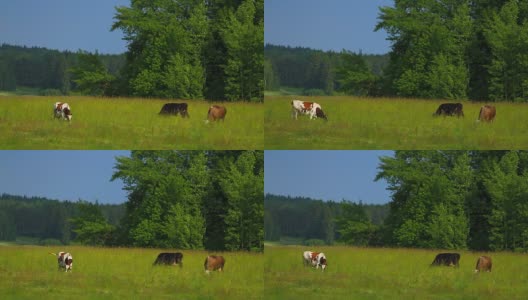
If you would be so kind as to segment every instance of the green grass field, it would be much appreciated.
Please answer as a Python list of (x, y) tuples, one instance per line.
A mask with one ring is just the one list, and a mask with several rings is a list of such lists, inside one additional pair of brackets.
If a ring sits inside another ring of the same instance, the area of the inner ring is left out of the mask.
[[(263, 291), (263, 255), (238, 252), (218, 253), (226, 257), (225, 271), (205, 274), (203, 264), (208, 253), (204, 251), (180, 251), (184, 254), (183, 268), (171, 266), (152, 266), (159, 252), (172, 252), (172, 251), (152, 249), (102, 248), (79, 247), (0, 246), (0, 298), (5, 299), (262, 299)], [(56, 259), (48, 252), (70, 251), (74, 259), (72, 272), (58, 271)]]
[[(528, 122), (524, 122), (528, 109), (528, 104), (504, 103), (496, 103), (497, 115), (494, 123), (476, 123), (482, 103), (463, 102), (465, 118), (431, 116), (441, 103), (453, 101), (405, 99), (342, 97), (319, 97), (267, 96), (265, 100), (264, 126), (265, 136), (265, 149), (392, 149), (396, 150), (449, 149), (483, 150), (490, 149), (528, 149)], [(308, 116), (302, 115), (295, 121), (291, 116), (291, 102), (294, 99), (319, 102), (328, 117), (328, 123), (320, 119), (310, 121)]]
[[(492, 257), (493, 263), (492, 273), (474, 273), (477, 258), (484, 253), (457, 251), (461, 254), (460, 267), (429, 267), (435, 256), (442, 251), (407, 249), (386, 249), (342, 247), (322, 247), (315, 249), (297, 246), (282, 247), (278, 246), (265, 247), (265, 265), (264, 269), (265, 299), (435, 299), (526, 299), (528, 292), (528, 260), (525, 254), (501, 253), (487, 253)], [(306, 250), (323, 251), (328, 259), (328, 268), (324, 272), (303, 265), (302, 254)]]
[[(179, 116), (158, 116), (159, 111), (165, 102), (182, 102), (177, 100), (162, 100), (114, 98), (75, 97), (4, 96), (0, 96), (0, 149), (178, 149), (192, 150), (241, 149), (263, 149), (264, 140), (263, 125), (263, 105), (237, 102), (223, 104), (227, 109), (226, 120), (205, 124), (207, 112), (212, 103), (192, 100), (187, 101), (190, 118), (183, 119)], [(56, 101), (68, 102), (72, 109), (73, 118), (71, 123), (53, 118), (53, 106)]]

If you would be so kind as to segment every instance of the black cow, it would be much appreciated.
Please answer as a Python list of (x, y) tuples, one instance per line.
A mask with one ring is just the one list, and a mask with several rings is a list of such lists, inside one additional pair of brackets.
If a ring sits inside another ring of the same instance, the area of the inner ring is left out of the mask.
[(464, 117), (463, 109), (463, 105), (460, 103), (444, 103), (439, 106), (437, 110), (433, 115), (434, 116), (438, 116), (442, 115), (449, 116), (455, 116), (460, 117), (460, 116)]
[(176, 265), (178, 264), (181, 268), (182, 266), (183, 254), (179, 252), (175, 253), (160, 253), (157, 258), (153, 264), (154, 265)]
[(183, 117), (189, 117), (187, 109), (188, 106), (187, 103), (166, 103), (162, 108), (159, 114), (162, 115), (176, 115), (180, 114)]
[(460, 254), (458, 253), (439, 253), (435, 258), (431, 265), (432, 266), (439, 266), (443, 265), (448, 266), (454, 266), (459, 267)]

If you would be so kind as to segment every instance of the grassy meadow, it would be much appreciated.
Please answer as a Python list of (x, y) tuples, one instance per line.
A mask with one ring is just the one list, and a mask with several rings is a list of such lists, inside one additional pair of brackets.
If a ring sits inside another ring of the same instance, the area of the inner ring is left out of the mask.
[[(524, 121), (528, 111), (528, 104), (508, 103), (495, 103), (497, 114), (494, 123), (484, 123), (476, 122), (480, 108), (484, 103), (463, 102), (465, 118), (449, 117), (433, 117), (432, 115), (441, 103), (457, 101), (408, 99), (366, 98), (344, 96), (326, 97), (280, 96), (266, 96), (265, 101), (264, 125), (265, 137), (265, 149), (379, 149), (410, 150), (462, 149), (469, 150), (514, 149), (528, 149), (528, 122)], [(310, 121), (308, 116), (303, 115), (294, 120), (291, 116), (291, 102), (294, 99), (319, 102), (328, 117), (328, 123), (320, 119)]]
[[(178, 100), (158, 100), (134, 98), (58, 97), (36, 96), (0, 96), (0, 149), (158, 149), (212, 150), (223, 149), (263, 149), (264, 140), (263, 123), (263, 104), (258, 104), (238, 102), (221, 104), (227, 107), (226, 120), (206, 124), (207, 110), (214, 103), (198, 100), (187, 100), (190, 118), (183, 119), (179, 116), (162, 116), (158, 114), (165, 102), (182, 102)], [(71, 123), (53, 118), (53, 106), (56, 101), (67, 102), (71, 106), (73, 118)]]
[[(69, 247), (7, 246), (0, 246), (0, 298), (5, 299), (262, 299), (263, 291), (263, 255), (238, 252), (213, 253), (223, 255), (226, 260), (224, 272), (215, 272), (205, 275), (203, 264), (208, 253), (204, 251), (181, 251), (184, 255), (182, 268), (171, 266), (152, 266), (159, 252), (173, 252), (165, 250), (132, 248), (96, 248), (76, 246)], [(49, 252), (54, 252), (67, 251), (73, 253), (73, 272), (58, 271), (57, 260)]]
[[(342, 247), (270, 246), (265, 248), (264, 280), (265, 284), (265, 299), (437, 299), (525, 299), (528, 294), (528, 261), (526, 254), (498, 253), (486, 254), (492, 257), (493, 265), (492, 272), (475, 274), (474, 270), (477, 258), (485, 253), (476, 253), (465, 251), (456, 251), (461, 254), (460, 267), (429, 267), (435, 256), (440, 251), (409, 249), (386, 249)], [(328, 259), (328, 268), (324, 272), (303, 265), (302, 254), (306, 250), (323, 251)]]

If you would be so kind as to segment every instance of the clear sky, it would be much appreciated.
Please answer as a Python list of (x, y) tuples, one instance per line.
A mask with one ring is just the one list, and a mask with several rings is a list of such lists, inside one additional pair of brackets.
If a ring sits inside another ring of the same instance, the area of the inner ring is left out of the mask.
[(387, 184), (384, 180), (373, 182), (378, 170), (379, 156), (394, 156), (393, 151), (338, 151), (334, 150), (330, 151), (315, 150), (311, 151), (277, 151), (265, 151), (265, 193), (284, 195), (309, 197), (315, 199), (340, 201), (347, 200), (356, 202), (360, 200), (364, 203), (381, 204), (390, 202), (390, 193), (386, 190)]
[(386, 41), (387, 33), (382, 30), (374, 33), (374, 28), (378, 22), (379, 6), (394, 6), (394, 0), (265, 0), (265, 43), (270, 43), (278, 45), (301, 46), (315, 49), (340, 51), (344, 49), (356, 52), (360, 51), (365, 54), (384, 54), (390, 52), (390, 43)]
[(77, 51), (78, 49), (93, 52), (97, 49), (101, 53), (110, 53), (114, 54), (126, 52), (126, 43), (122, 39), (124, 34), (119, 29), (110, 33), (116, 6), (129, 6), (131, 0), (0, 0), (0, 43), (19, 45), (44, 47), (52, 49)]
[(26, 151), (11, 151), (5, 150), (0, 152), (0, 194), (4, 193), (22, 196), (38, 196), (52, 199), (76, 201), (80, 199), (93, 202), (117, 204), (127, 201), (126, 192), (122, 190), (123, 184), (120, 180), (110, 181), (115, 163), (115, 156), (130, 156), (130, 151), (99, 151), (95, 150), (85, 151), (74, 150), (68, 151), (42, 151), (38, 150)]

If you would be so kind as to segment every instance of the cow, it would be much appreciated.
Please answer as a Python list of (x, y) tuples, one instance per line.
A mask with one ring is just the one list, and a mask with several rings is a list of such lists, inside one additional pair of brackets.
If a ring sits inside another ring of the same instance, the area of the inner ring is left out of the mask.
[(180, 114), (182, 118), (186, 117), (190, 117), (189, 116), (187, 108), (188, 107), (187, 103), (168, 103), (164, 104), (160, 112), (158, 113), (161, 115), (176, 115)]
[(435, 258), (431, 265), (432, 266), (439, 266), (443, 265), (448, 266), (454, 266), (459, 267), (460, 254), (458, 253), (439, 253)]
[(217, 256), (211, 255), (213, 256), (207, 256), (205, 261), (204, 264), (205, 271), (208, 275), (211, 271), (223, 271), (225, 262), (225, 260), (223, 256)]
[(292, 100), (291, 104), (292, 108), (292, 118), (294, 117), (297, 121), (297, 115), (300, 113), (304, 114), (309, 115), (311, 120), (312, 119), (321, 118), (327, 121), (328, 120), (320, 105), (320, 104), (313, 102), (309, 102), (298, 100)]
[(327, 265), (327, 261), (325, 256), (324, 253), (315, 252), (311, 251), (305, 251), (303, 254), (303, 261), (305, 266), (311, 265), (317, 269), (318, 269), (320, 265), (321, 268), (323, 272), (326, 269)]
[(492, 261), (490, 257), (486, 256), (480, 256), (477, 261), (475, 271), (475, 273), (480, 272), (486, 271), (487, 272), (491, 272), (492, 266)]
[(433, 115), (434, 116), (441, 116), (439, 115), (451, 116), (464, 117), (463, 108), (463, 107), (462, 103), (444, 103), (442, 104), (441, 104)]
[(60, 270), (64, 269), (66, 271), (64, 272), (72, 271), (73, 259), (72, 255), (70, 253), (66, 252), (58, 252), (57, 254), (53, 253), (49, 253), (52, 255), (56, 256), (58, 261), (58, 269)]
[(494, 120), (496, 113), (496, 108), (493, 106), (489, 105), (485, 105), (481, 107), (477, 121), (491, 122)]
[(157, 257), (153, 265), (179, 265), (181, 269), (183, 262), (182, 263), (183, 258), (183, 254), (179, 252), (175, 252), (177, 253), (160, 253)]
[(71, 109), (68, 103), (58, 102), (56, 102), (54, 106), (53, 114), (55, 118), (64, 119), (70, 121), (71, 121), (72, 117)]
[(215, 121), (220, 120), (224, 121), (225, 116), (227, 113), (227, 109), (223, 106), (218, 105), (214, 105), (209, 108), (207, 116), (207, 120), (206, 123), (210, 122), (211, 121)]

